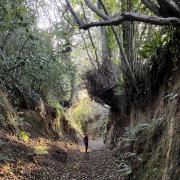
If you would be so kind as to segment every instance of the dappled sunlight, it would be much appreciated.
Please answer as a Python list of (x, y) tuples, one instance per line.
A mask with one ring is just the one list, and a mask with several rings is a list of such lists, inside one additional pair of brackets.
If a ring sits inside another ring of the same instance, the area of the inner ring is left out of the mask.
[(86, 132), (92, 136), (96, 137), (97, 136), (102, 136), (103, 132), (105, 131), (105, 127), (108, 119), (109, 113), (109, 109), (100, 104), (99, 104), (90, 98), (87, 92), (88, 91), (83, 90), (85, 91), (80, 91), (78, 97), (77, 101), (66, 111), (67, 115), (67, 119), (68, 118), (70, 123), (77, 131), (82, 137), (85, 131)]
[(1, 0), (0, 5), (0, 180), (81, 180), (174, 180), (179, 179), (179, 164), (180, 140), (179, 136), (180, 120), (180, 29), (180, 4), (178, 0), (83, 0)]
[(48, 154), (48, 148), (45, 146), (35, 146), (34, 149), (34, 153), (38, 155), (47, 154)]
[(10, 164), (6, 164), (4, 165), (0, 165), (0, 173), (1, 177), (3, 174), (5, 176), (13, 174), (13, 170), (10, 166)]

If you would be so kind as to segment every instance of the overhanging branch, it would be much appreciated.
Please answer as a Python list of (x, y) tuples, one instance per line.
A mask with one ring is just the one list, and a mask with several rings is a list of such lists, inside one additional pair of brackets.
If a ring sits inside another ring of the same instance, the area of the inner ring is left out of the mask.
[(100, 17), (103, 19), (107, 20), (108, 19), (110, 18), (100, 10), (93, 5), (89, 0), (84, 0), (87, 6)]
[(167, 25), (180, 26), (180, 19), (175, 17), (171, 17), (165, 18), (154, 16), (140, 15), (142, 14), (126, 12), (111, 18), (107, 20), (100, 21), (88, 23), (87, 24), (83, 24), (80, 28), (85, 30), (92, 27), (103, 26), (109, 26), (113, 25), (116, 26), (121, 24), (126, 21), (134, 21), (147, 23), (155, 25), (162, 25), (160, 26)]
[[(123, 47), (121, 38), (118, 35), (114, 26), (111, 26), (112, 31), (114, 35), (120, 50), (121, 56), (122, 54), (122, 59), (126, 65), (128, 70), (129, 70), (130, 75), (132, 80), (132, 82), (137, 91), (138, 91), (137, 85), (136, 82), (135, 76), (130, 65), (125, 52)], [(96, 14), (104, 20), (109, 20), (110, 18), (108, 14), (108, 12), (104, 4), (101, 0), (98, 1), (102, 7), (103, 11), (100, 10), (91, 3), (90, 0), (84, 0), (87, 6)], [(84, 30), (86, 30), (85, 28)]]

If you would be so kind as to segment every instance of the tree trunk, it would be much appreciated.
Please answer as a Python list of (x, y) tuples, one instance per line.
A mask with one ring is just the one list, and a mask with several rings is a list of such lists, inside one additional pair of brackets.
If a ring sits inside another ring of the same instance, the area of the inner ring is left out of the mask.
[[(111, 51), (109, 45), (108, 46), (109, 41), (108, 43), (107, 31), (107, 27), (100, 27), (101, 31), (101, 35), (102, 51), (102, 64), (106, 66), (108, 68), (110, 68)], [(102, 8), (100, 3), (99, 0), (97, 0), (97, 6), (100, 11)]]
[[(123, 44), (127, 57), (127, 58), (132, 69), (133, 69), (133, 62), (135, 57), (134, 52), (134, 22), (124, 22), (122, 28), (123, 26)], [(131, 0), (124, 1), (124, 0), (122, 2), (122, 12), (132, 12), (133, 10), (133, 4)], [(125, 65), (124, 67), (126, 67)]]

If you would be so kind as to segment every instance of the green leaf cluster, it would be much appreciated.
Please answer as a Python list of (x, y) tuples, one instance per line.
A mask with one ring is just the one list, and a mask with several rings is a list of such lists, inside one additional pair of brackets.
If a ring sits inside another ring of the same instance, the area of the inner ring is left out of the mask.
[(160, 48), (166, 44), (167, 44), (170, 38), (168, 34), (161, 35), (159, 31), (157, 31), (157, 33), (156, 31), (152, 40), (141, 47), (139, 51), (140, 56), (142, 56), (142, 57), (147, 59), (159, 48)]

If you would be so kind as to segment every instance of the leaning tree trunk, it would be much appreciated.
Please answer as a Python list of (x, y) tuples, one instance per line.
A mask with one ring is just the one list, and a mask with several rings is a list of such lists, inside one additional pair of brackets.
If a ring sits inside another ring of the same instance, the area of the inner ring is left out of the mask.
[[(111, 55), (111, 50), (109, 46), (108, 45), (109, 41), (108, 43), (107, 30), (107, 28), (105, 27), (100, 27), (101, 31), (101, 39), (102, 55), (102, 64), (108, 67), (109, 67), (110, 63)], [(100, 10), (101, 8), (101, 3), (100, 5), (99, 0), (97, 0), (97, 5)]]
[[(133, 69), (133, 62), (135, 57), (134, 44), (134, 22), (124, 22), (122, 28), (123, 26), (123, 44), (126, 54), (127, 58), (132, 69)], [(132, 12), (133, 10), (133, 2), (130, 0), (123, 0), (122, 3), (122, 12)]]
[[(112, 52), (109, 39), (108, 36), (108, 31), (110, 31), (112, 30), (108, 27), (100, 27), (101, 31), (101, 40), (102, 56), (102, 68), (101, 72), (104, 77), (104, 81), (106, 81), (105, 86), (107, 87), (105, 88), (110, 87), (114, 84), (115, 78), (115, 71), (111, 61), (112, 57)], [(97, 6), (101, 11), (102, 7), (101, 4), (99, 0), (97, 0)]]

